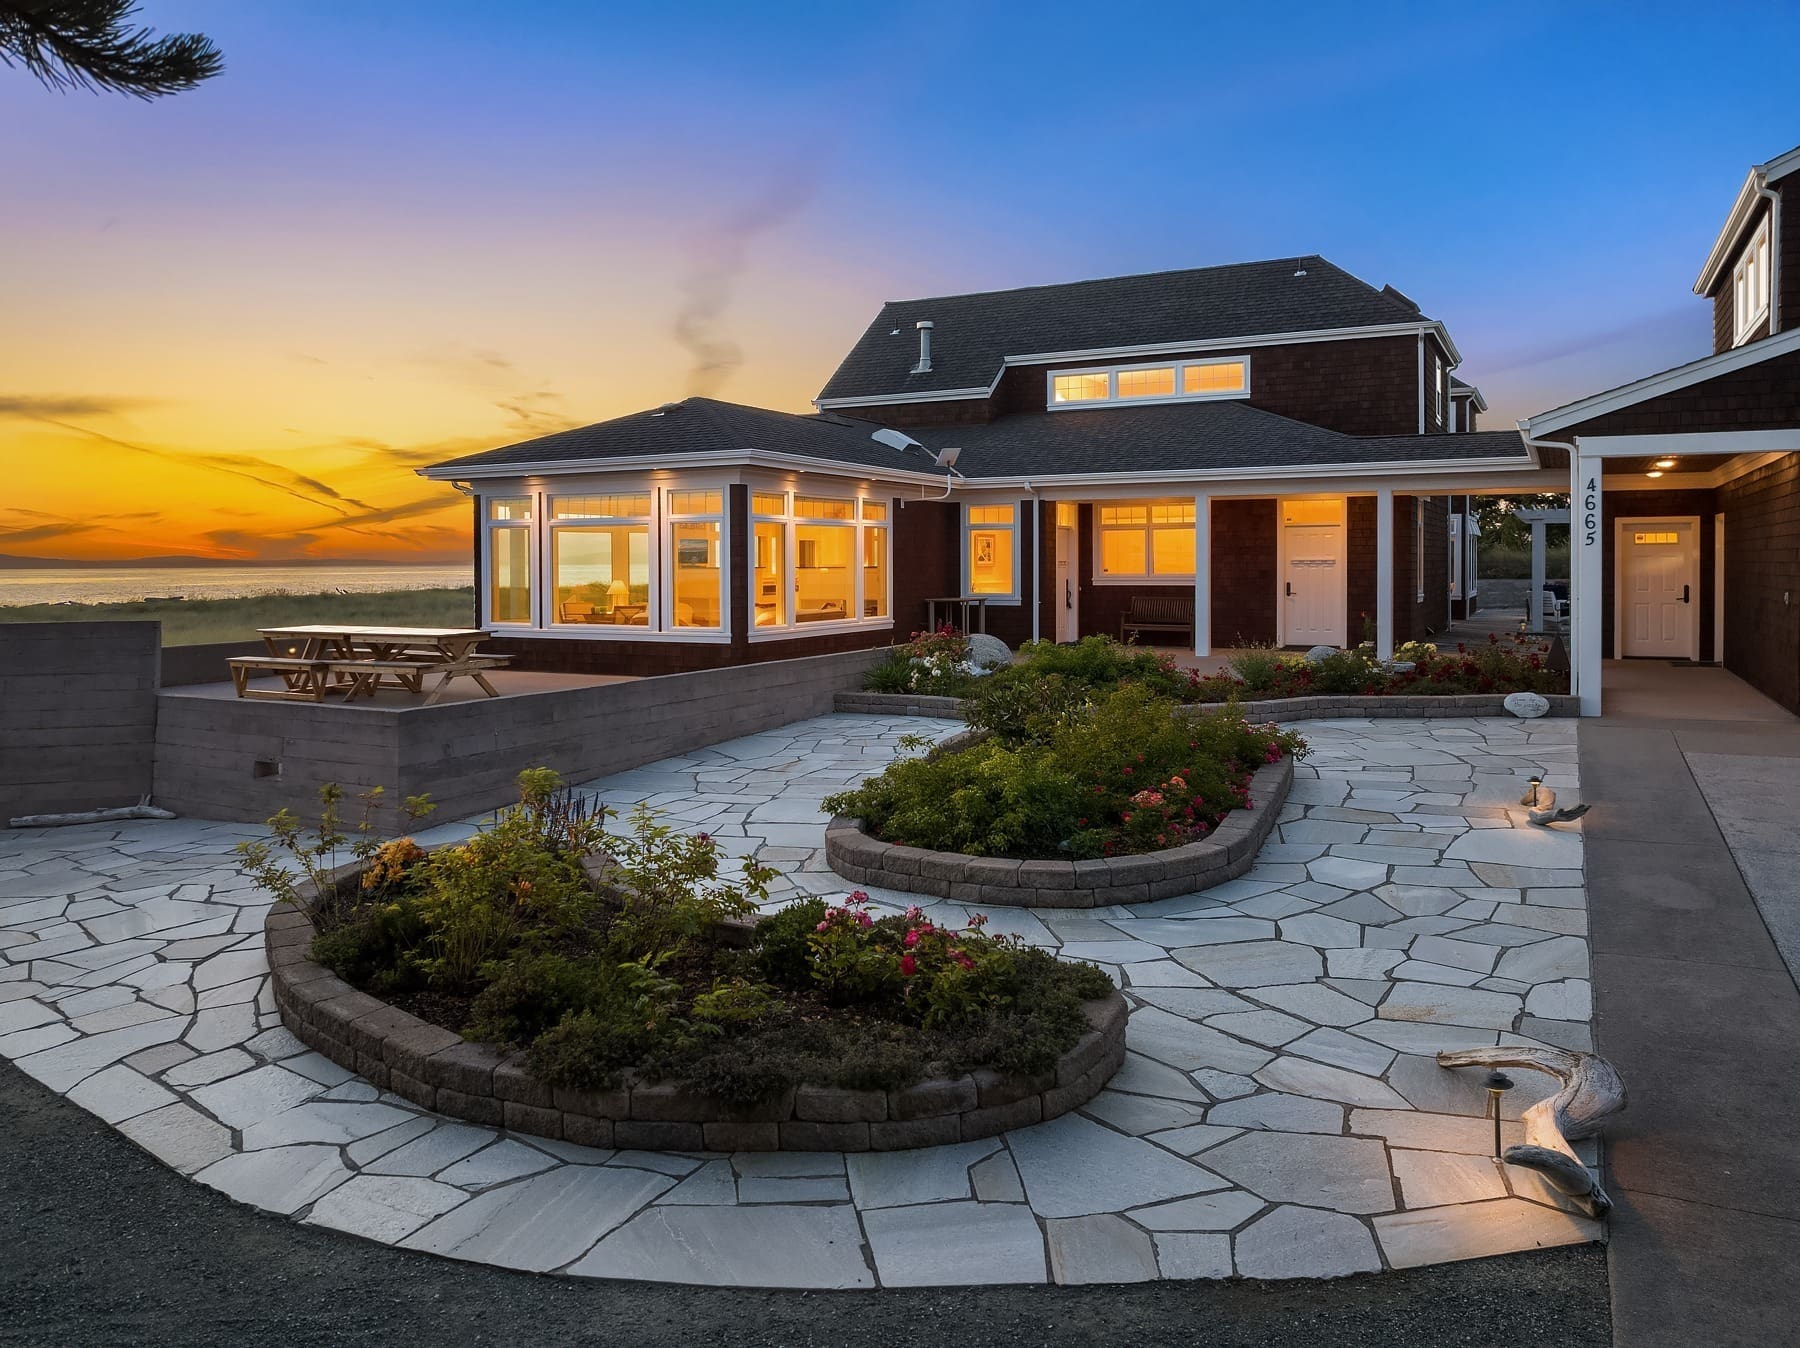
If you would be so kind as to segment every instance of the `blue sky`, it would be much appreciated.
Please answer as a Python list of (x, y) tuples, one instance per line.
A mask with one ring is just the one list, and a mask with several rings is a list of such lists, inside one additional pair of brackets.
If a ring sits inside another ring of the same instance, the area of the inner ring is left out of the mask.
[[(407, 453), (504, 443), (551, 422), (595, 420), (682, 394), (689, 362), (671, 327), (696, 267), (736, 266), (718, 333), (744, 352), (721, 396), (801, 409), (883, 299), (1318, 252), (1377, 285), (1391, 282), (1448, 324), (1498, 424), (1707, 352), (1709, 312), (1688, 290), (1747, 167), (1800, 143), (1800, 103), (1776, 75), (1774, 53), (1800, 48), (1800, 6), (1397, 5), (1257, 6), (918, 4), (242, 3), (238, 0), (144, 0), (145, 23), (210, 32), (226, 53), (226, 73), (199, 91), (154, 103), (47, 93), (18, 72), (0, 70), (0, 119), (30, 132), (0, 144), (12, 200), (0, 224), (0, 248), (33, 260), (11, 298), (17, 322), (0, 346), (13, 395), (87, 399), (104, 434), (169, 450), (259, 454), (336, 482), (390, 513), (425, 488), (355, 454), (367, 443)], [(50, 430), (0, 419), (0, 455), (41, 456)], [(260, 500), (239, 535), (314, 528)]]

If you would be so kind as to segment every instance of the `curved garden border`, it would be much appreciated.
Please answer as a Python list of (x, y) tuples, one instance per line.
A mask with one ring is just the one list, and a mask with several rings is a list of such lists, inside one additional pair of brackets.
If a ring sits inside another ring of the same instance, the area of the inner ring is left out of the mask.
[[(1298, 721), (1316, 719), (1402, 717), (1412, 719), (1512, 716), (1504, 707), (1505, 694), (1475, 694), (1441, 695), (1396, 694), (1392, 695), (1322, 695), (1238, 702), (1235, 708), (1250, 720)], [(846, 713), (962, 718), (962, 699), (952, 697), (848, 691), (835, 694), (834, 711)], [(1579, 717), (1579, 697), (1569, 694), (1545, 694), (1551, 717)], [(1231, 703), (1190, 704), (1182, 709), (1197, 714), (1225, 711)]]
[[(934, 851), (884, 842), (865, 833), (860, 820), (838, 816), (826, 828), (826, 859), (833, 872), (852, 882), (984, 906), (1087, 908), (1140, 903), (1197, 892), (1245, 874), (1276, 821), (1293, 781), (1293, 759), (1288, 756), (1256, 770), (1249, 785), (1253, 807), (1231, 811), (1207, 839), (1172, 849), (1127, 856), (1074, 861), (1010, 859)], [(939, 747), (950, 748), (965, 738), (959, 734)]]
[[(351, 987), (308, 957), (315, 932), (310, 916), (298, 907), (276, 904), (264, 922), (274, 997), (284, 1025), (305, 1044), (374, 1085), (441, 1114), (592, 1147), (724, 1151), (886, 1151), (970, 1141), (1057, 1117), (1089, 1101), (1124, 1063), (1127, 1006), (1119, 993), (1083, 1005), (1091, 1028), (1049, 1071), (1035, 1078), (1009, 1078), (991, 1070), (927, 1080), (897, 1091), (801, 1086), (747, 1110), (674, 1083), (633, 1082), (604, 1093), (553, 1088), (529, 1071), (522, 1052), (471, 1042)], [(331, 877), (340, 885), (361, 874), (357, 868), (342, 868)]]

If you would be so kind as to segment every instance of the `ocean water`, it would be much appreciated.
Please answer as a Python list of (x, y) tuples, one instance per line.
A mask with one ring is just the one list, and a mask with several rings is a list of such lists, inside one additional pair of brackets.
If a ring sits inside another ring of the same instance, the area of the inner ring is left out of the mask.
[(470, 586), (473, 582), (468, 564), (439, 566), (336, 566), (328, 565), (235, 567), (231, 565), (153, 568), (0, 569), (0, 607), (49, 603), (101, 603), (177, 597), (191, 599), (246, 597), (280, 591), (295, 593), (369, 592)]

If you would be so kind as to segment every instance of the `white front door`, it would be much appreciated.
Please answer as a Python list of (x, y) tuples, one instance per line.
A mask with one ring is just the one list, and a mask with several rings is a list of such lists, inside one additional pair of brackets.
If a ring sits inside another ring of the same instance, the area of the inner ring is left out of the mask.
[(1620, 656), (1680, 659), (1698, 659), (1698, 531), (1693, 520), (1619, 520), (1618, 532)]
[(1072, 642), (1078, 639), (1079, 617), (1079, 587), (1075, 564), (1076, 554), (1076, 529), (1071, 525), (1059, 525), (1055, 531), (1055, 641), (1060, 642)]
[(1340, 523), (1294, 523), (1288, 507), (1284, 509), (1280, 611), (1281, 621), (1280, 642), (1288, 646), (1346, 645), (1343, 543), (1344, 526)]

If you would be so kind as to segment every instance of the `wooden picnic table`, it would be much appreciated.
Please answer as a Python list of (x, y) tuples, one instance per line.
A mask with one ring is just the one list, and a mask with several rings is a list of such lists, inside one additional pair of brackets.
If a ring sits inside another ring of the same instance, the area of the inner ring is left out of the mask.
[[(471, 677), (489, 698), (500, 696), (485, 672), (508, 662), (508, 657), (480, 654), (477, 649), (490, 635), (481, 629), (309, 624), (258, 629), (268, 651), (267, 657), (234, 657), (229, 662), (238, 697), (322, 702), (327, 694), (341, 691), (347, 701), (373, 694), (389, 683), (413, 693), (424, 692), (423, 679), (432, 673), (440, 677), (425, 699), (426, 706), (435, 703), (454, 678)], [(248, 688), (249, 678), (257, 672), (278, 674), (285, 684), (281, 690)]]

